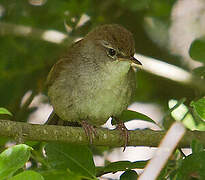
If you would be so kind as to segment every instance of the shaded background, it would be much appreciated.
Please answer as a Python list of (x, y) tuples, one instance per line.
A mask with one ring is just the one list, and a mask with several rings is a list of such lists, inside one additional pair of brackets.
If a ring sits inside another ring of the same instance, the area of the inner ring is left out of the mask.
[[(194, 68), (200, 66), (200, 63), (192, 60), (188, 53), (191, 42), (195, 39), (205, 35), (205, 2), (202, 0), (183, 0), (179, 1), (173, 0), (166, 1), (162, 0), (121, 0), (117, 1), (111, 0), (63, 0), (59, 1), (39, 0), (24, 0), (20, 1), (16, 0), (1, 0), (0, 5), (0, 107), (5, 107), (13, 113), (13, 119), (17, 121), (29, 121), (33, 122), (39, 119), (39, 123), (46, 120), (51, 109), (46, 96), (45, 80), (50, 69), (70, 44), (74, 41), (82, 37), (93, 28), (100, 24), (113, 23), (117, 23), (122, 25), (131, 31), (134, 35), (137, 53), (160, 60), (179, 67), (189, 72)], [(151, 73), (144, 70), (137, 71), (136, 79), (138, 83), (138, 87), (135, 99), (136, 103), (132, 108), (147, 114), (158, 122), (163, 119), (164, 112), (169, 109), (168, 102), (172, 99), (180, 99), (185, 96), (187, 100), (185, 104), (189, 104), (190, 101), (201, 95), (200, 87), (196, 89), (194, 85), (190, 83), (180, 83)], [(40, 111), (40, 114), (33, 114), (36, 110)], [(162, 69), (155, 69), (160, 72)]]

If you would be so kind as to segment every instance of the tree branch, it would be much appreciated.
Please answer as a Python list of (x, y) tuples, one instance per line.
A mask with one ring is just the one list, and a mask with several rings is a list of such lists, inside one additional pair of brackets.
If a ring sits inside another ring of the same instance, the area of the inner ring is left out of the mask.
[[(90, 144), (85, 134), (83, 129), (79, 127), (62, 126), (48, 125), (39, 125), (20, 122), (17, 122), (5, 120), (0, 120), (0, 136), (9, 137), (21, 142), (26, 140), (39, 141), (44, 141), (48, 142), (53, 141), (64, 142), (68, 143), (83, 144), (81, 145)], [(166, 133), (165, 131), (155, 131), (147, 129), (145, 130), (140, 130), (130, 131), (130, 140), (128, 144), (130, 146), (147, 146), (154, 147), (158, 146), (160, 141)], [(99, 128), (97, 130), (98, 138), (94, 137), (93, 145), (106, 146), (119, 147), (125, 145), (121, 138), (119, 131), (115, 130), (110, 130)], [(187, 131), (183, 139), (179, 142), (179, 147), (189, 147), (192, 140), (196, 139), (202, 143), (205, 147), (205, 132), (191, 131)]]

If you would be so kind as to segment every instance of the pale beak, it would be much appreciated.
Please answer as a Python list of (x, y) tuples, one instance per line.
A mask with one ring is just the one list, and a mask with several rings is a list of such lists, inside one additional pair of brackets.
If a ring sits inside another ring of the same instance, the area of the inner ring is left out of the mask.
[(130, 61), (130, 63), (133, 63), (138, 66), (138, 65), (141, 66), (142, 66), (142, 63), (134, 57), (133, 56), (131, 57), (118, 57), (118, 60), (123, 61)]
[(142, 65), (142, 63), (133, 56), (134, 57), (130, 57), (129, 60), (131, 60), (134, 64), (138, 65)]

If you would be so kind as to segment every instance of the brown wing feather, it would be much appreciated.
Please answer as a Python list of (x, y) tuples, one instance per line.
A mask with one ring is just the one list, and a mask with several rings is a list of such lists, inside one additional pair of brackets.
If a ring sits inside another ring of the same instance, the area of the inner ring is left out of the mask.
[(80, 40), (72, 44), (71, 45), (68, 50), (56, 64), (54, 64), (49, 73), (47, 78), (46, 85), (48, 87), (50, 87), (57, 78), (59, 75), (61, 71), (61, 70), (65, 68), (65, 65), (70, 64), (73, 59), (71, 58), (75, 52), (75, 48), (78, 48), (82, 42), (83, 39), (80, 39)]
[(68, 65), (73, 59), (72, 57), (74, 56), (75, 58), (76, 49), (81, 44), (83, 39), (80, 40), (74, 43), (70, 46), (68, 50), (56, 64), (54, 64), (54, 65), (51, 69), (48, 75), (46, 83), (47, 87), (50, 87), (57, 78), (62, 70), (67, 66), (65, 65)]
[(58, 77), (59, 76), (62, 69), (64, 69), (66, 63), (67, 65), (69, 62), (70, 61), (66, 58), (64, 58), (60, 60), (55, 64), (54, 64), (49, 73), (47, 78), (46, 85), (48, 88), (49, 88)]

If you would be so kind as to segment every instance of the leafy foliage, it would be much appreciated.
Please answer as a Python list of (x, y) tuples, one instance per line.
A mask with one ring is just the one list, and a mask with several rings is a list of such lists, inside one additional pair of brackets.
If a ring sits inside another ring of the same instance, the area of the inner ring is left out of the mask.
[(200, 61), (204, 63), (205, 63), (205, 57), (204, 59), (205, 55), (205, 39), (203, 38), (199, 39), (197, 39), (193, 42), (192, 43), (190, 47), (190, 56), (194, 59), (198, 61)]
[(138, 176), (136, 172), (133, 170), (127, 170), (129, 171), (125, 171), (120, 177), (120, 180), (136, 180)]
[[(146, 103), (155, 102), (163, 112), (162, 128), (167, 130), (174, 120), (180, 120), (190, 129), (205, 131), (205, 102), (204, 97), (205, 87), (205, 45), (204, 34), (198, 38), (193, 40), (188, 52), (191, 58), (196, 61), (203, 64), (192, 71), (191, 72), (188, 64), (183, 61), (181, 56), (177, 56), (169, 49), (171, 40), (170, 35), (170, 30), (176, 18), (173, 14), (177, 1), (173, 0), (168, 1), (160, 0), (150, 1), (152, 0), (124, 0), (116, 1), (104, 0), (106, 1), (88, 0), (34, 1), (15, 1), (1, 0), (0, 5), (0, 92), (0, 106), (5, 108), (0, 108), (0, 118), (4, 119), (8, 114), (10, 119), (17, 121), (28, 121), (28, 117), (37, 109), (29, 107), (35, 95), (40, 94), (46, 95), (46, 90), (45, 83), (47, 75), (51, 67), (66, 50), (69, 45), (77, 38), (82, 37), (96, 25), (108, 23), (120, 23), (134, 33), (136, 48), (136, 52), (155, 58), (159, 59), (170, 64), (175, 65), (191, 73), (193, 77), (188, 84), (171, 81), (163, 77), (157, 76), (145, 71), (138, 71), (136, 77), (138, 87), (136, 93), (135, 101)], [(62, 180), (72, 179), (76, 180), (85, 179), (94, 179), (109, 172), (114, 173), (118, 171), (124, 171), (119, 179), (135, 179), (139, 176), (133, 169), (143, 169), (148, 161), (138, 161), (134, 162), (126, 161), (120, 161), (107, 163), (103, 166), (96, 166), (93, 160), (93, 155), (97, 154), (91, 147), (66, 144), (31, 142), (26, 142), (27, 145), (23, 144), (17, 145), (6, 149), (6, 144), (11, 142), (11, 139), (0, 137), (0, 179), (19, 180), (17, 179), (46, 180), (53, 180), (57, 179)], [(192, 154), (185, 156), (177, 149), (159, 175), (158, 179), (187, 179), (191, 178), (200, 179), (205, 179), (204, 154), (204, 148), (201, 142), (196, 140), (191, 143)], [(124, 123), (133, 119), (138, 119), (155, 123), (155, 121), (142, 113), (125, 110), (120, 118)], [(68, 36), (65, 40), (60, 43), (55, 43), (46, 40), (46, 34), (49, 30), (53, 30), (64, 33)], [(33, 92), (29, 99), (22, 105), (22, 97), (29, 91)], [(172, 99), (176, 99), (176, 104), (171, 107), (166, 105)], [(81, 24), (83, 15), (89, 16), (89, 20)], [(101, 157), (104, 153), (105, 149), (102, 148)], [(182, 117), (177, 119), (177, 115), (182, 114)], [(157, 71), (164, 70), (157, 67)], [(182, 108), (186, 110), (184, 114)], [(153, 63), (148, 66), (152, 67)], [(45, 103), (49, 102), (45, 99)]]
[(196, 177), (198, 179), (204, 179), (205, 177), (205, 151), (203, 151), (201, 152), (192, 154), (188, 156), (182, 161), (180, 166), (178, 170), (177, 177), (178, 178), (183, 180), (190, 179), (192, 177)]
[(205, 98), (202, 98), (196, 101), (194, 101), (191, 103), (191, 107), (192, 105), (194, 109), (197, 114), (201, 119), (205, 120)]
[(95, 176), (95, 166), (92, 158), (92, 154), (88, 148), (89, 147), (77, 145), (75, 145), (50, 143), (46, 145), (45, 149), (49, 164), (55, 169), (59, 169), (64, 170), (68, 169), (73, 172), (81, 176), (87, 177), (90, 178), (94, 178)]
[(204, 149), (203, 145), (199, 142), (197, 140), (193, 140), (195, 141), (192, 141), (191, 147), (192, 151), (192, 153), (198, 153), (203, 151)]
[(103, 167), (98, 167), (97, 172), (98, 175), (100, 175), (112, 172), (114, 173), (118, 171), (125, 171), (137, 168), (141, 169), (144, 168), (147, 162), (148, 161), (138, 161), (134, 162), (126, 161), (118, 161), (116, 162), (110, 163)]
[(32, 180), (44, 180), (44, 178), (38, 173), (34, 171), (31, 171), (27, 170), (29, 171), (25, 171), (21, 173), (20, 173), (13, 177), (8, 180), (29, 180), (27, 179)]
[(4, 108), (0, 108), (0, 114), (6, 114), (12, 116), (12, 113), (8, 111), (8, 110)]
[[(138, 119), (143, 120), (149, 122), (155, 123), (155, 121), (154, 121), (149, 117), (141, 113), (129, 110), (125, 110), (125, 112), (124, 110), (119, 118), (122, 122), (126, 122), (134, 119)], [(112, 121), (113, 126), (114, 125), (118, 122), (115, 122), (115, 119), (114, 118)]]
[(20, 144), (7, 149), (0, 154), (0, 178), (3, 179), (7, 178), (9, 177), (19, 169), (23, 167), (24, 165), (28, 160), (30, 156), (30, 151), (32, 148), (26, 145), (22, 144)]
[(205, 66), (201, 66), (199, 67), (194, 69), (193, 72), (194, 75), (198, 76), (203, 79), (205, 78)]

